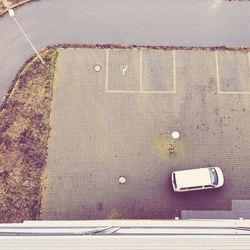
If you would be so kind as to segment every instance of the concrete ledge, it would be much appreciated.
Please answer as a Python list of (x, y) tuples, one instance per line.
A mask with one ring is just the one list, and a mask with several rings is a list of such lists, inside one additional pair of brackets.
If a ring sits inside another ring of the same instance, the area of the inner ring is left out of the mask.
[(182, 210), (181, 213), (181, 219), (234, 219), (234, 215), (232, 211), (203, 211), (195, 210), (197, 211), (189, 210)]
[(246, 211), (250, 211), (250, 200), (232, 200), (232, 211), (243, 211), (241, 210), (245, 211), (248, 210)]

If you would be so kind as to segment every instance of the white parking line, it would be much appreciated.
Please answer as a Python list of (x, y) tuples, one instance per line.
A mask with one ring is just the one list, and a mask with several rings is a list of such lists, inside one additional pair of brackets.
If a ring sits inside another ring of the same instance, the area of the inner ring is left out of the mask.
[(109, 90), (105, 92), (108, 93), (136, 93), (149, 94), (153, 93), (154, 94), (172, 94), (176, 92), (173, 91), (147, 91), (143, 90), (141, 91), (137, 90), (139, 91), (135, 90), (137, 91), (121, 90)]
[(221, 91), (217, 93), (222, 94), (250, 94), (250, 91), (246, 92), (238, 91)]
[(174, 91), (173, 89), (172, 93), (176, 93), (176, 65), (175, 54), (175, 50), (173, 50), (173, 87)]
[[(250, 52), (248, 52), (248, 59), (249, 69), (249, 73), (250, 71)], [(249, 83), (250, 85), (250, 82)]]
[(140, 60), (139, 63), (139, 67), (140, 73), (139, 71), (140, 86), (140, 92), (143, 91), (143, 77), (142, 79), (143, 75), (141, 74), (143, 74), (142, 70), (143, 60), (142, 54), (142, 50), (140, 50), (139, 53)]
[(140, 93), (140, 91), (136, 91), (130, 90), (132, 91), (128, 90), (107, 90), (106, 93)]
[(219, 73), (218, 59), (218, 55), (216, 50), (215, 53), (215, 59), (216, 69), (216, 73), (217, 87), (217, 92), (220, 93), (221, 93), (220, 88)]
[(106, 69), (105, 84), (105, 92), (108, 92), (108, 78), (109, 64), (109, 49), (107, 49), (106, 52)]
[(172, 94), (176, 92), (173, 91), (142, 91), (139, 93), (148, 93), (151, 94), (149, 93), (158, 94)]

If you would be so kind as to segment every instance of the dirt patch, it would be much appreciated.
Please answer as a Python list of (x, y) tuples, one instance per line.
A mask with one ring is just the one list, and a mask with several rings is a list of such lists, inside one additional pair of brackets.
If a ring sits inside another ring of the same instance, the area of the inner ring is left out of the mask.
[(0, 222), (20, 222), (24, 220), (33, 220), (39, 218), (41, 194), (41, 180), (45, 165), (47, 153), (47, 142), (50, 130), (49, 123), (50, 107), (51, 105), (55, 64), (57, 54), (56, 50), (50, 49), (42, 52), (42, 56), (47, 65), (42, 65), (38, 59), (31, 58), (19, 72), (14, 82), (1, 107), (0, 116), (1, 121), (0, 128)]

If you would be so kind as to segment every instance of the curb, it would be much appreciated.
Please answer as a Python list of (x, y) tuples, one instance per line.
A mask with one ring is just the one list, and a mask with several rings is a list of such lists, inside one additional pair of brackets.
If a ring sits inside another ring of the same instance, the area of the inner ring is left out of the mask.
[(138, 45), (132, 45), (112, 44), (76, 44), (66, 43), (64, 44), (56, 44), (47, 46), (46, 48), (50, 49), (51, 48), (57, 49), (62, 48), (62, 49), (73, 48), (80, 48), (101, 49), (144, 49), (165, 50), (188, 50), (195, 51), (199, 50), (208, 51), (213, 51), (217, 50), (224, 51), (241, 51), (250, 52), (250, 46), (248, 47), (244, 47), (236, 46), (238, 47), (230, 46), (211, 46), (207, 47), (191, 46), (162, 46)]

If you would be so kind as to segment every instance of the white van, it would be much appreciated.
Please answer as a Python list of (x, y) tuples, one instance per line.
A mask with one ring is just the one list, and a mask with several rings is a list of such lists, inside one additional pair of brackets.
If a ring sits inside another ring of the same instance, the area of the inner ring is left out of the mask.
[(217, 188), (221, 187), (224, 183), (224, 179), (223, 174), (220, 168), (218, 167), (211, 167), (207, 168), (203, 168), (184, 170), (180, 171), (176, 171), (171, 174), (172, 184), (173, 188), (175, 192), (182, 192), (198, 190)]

